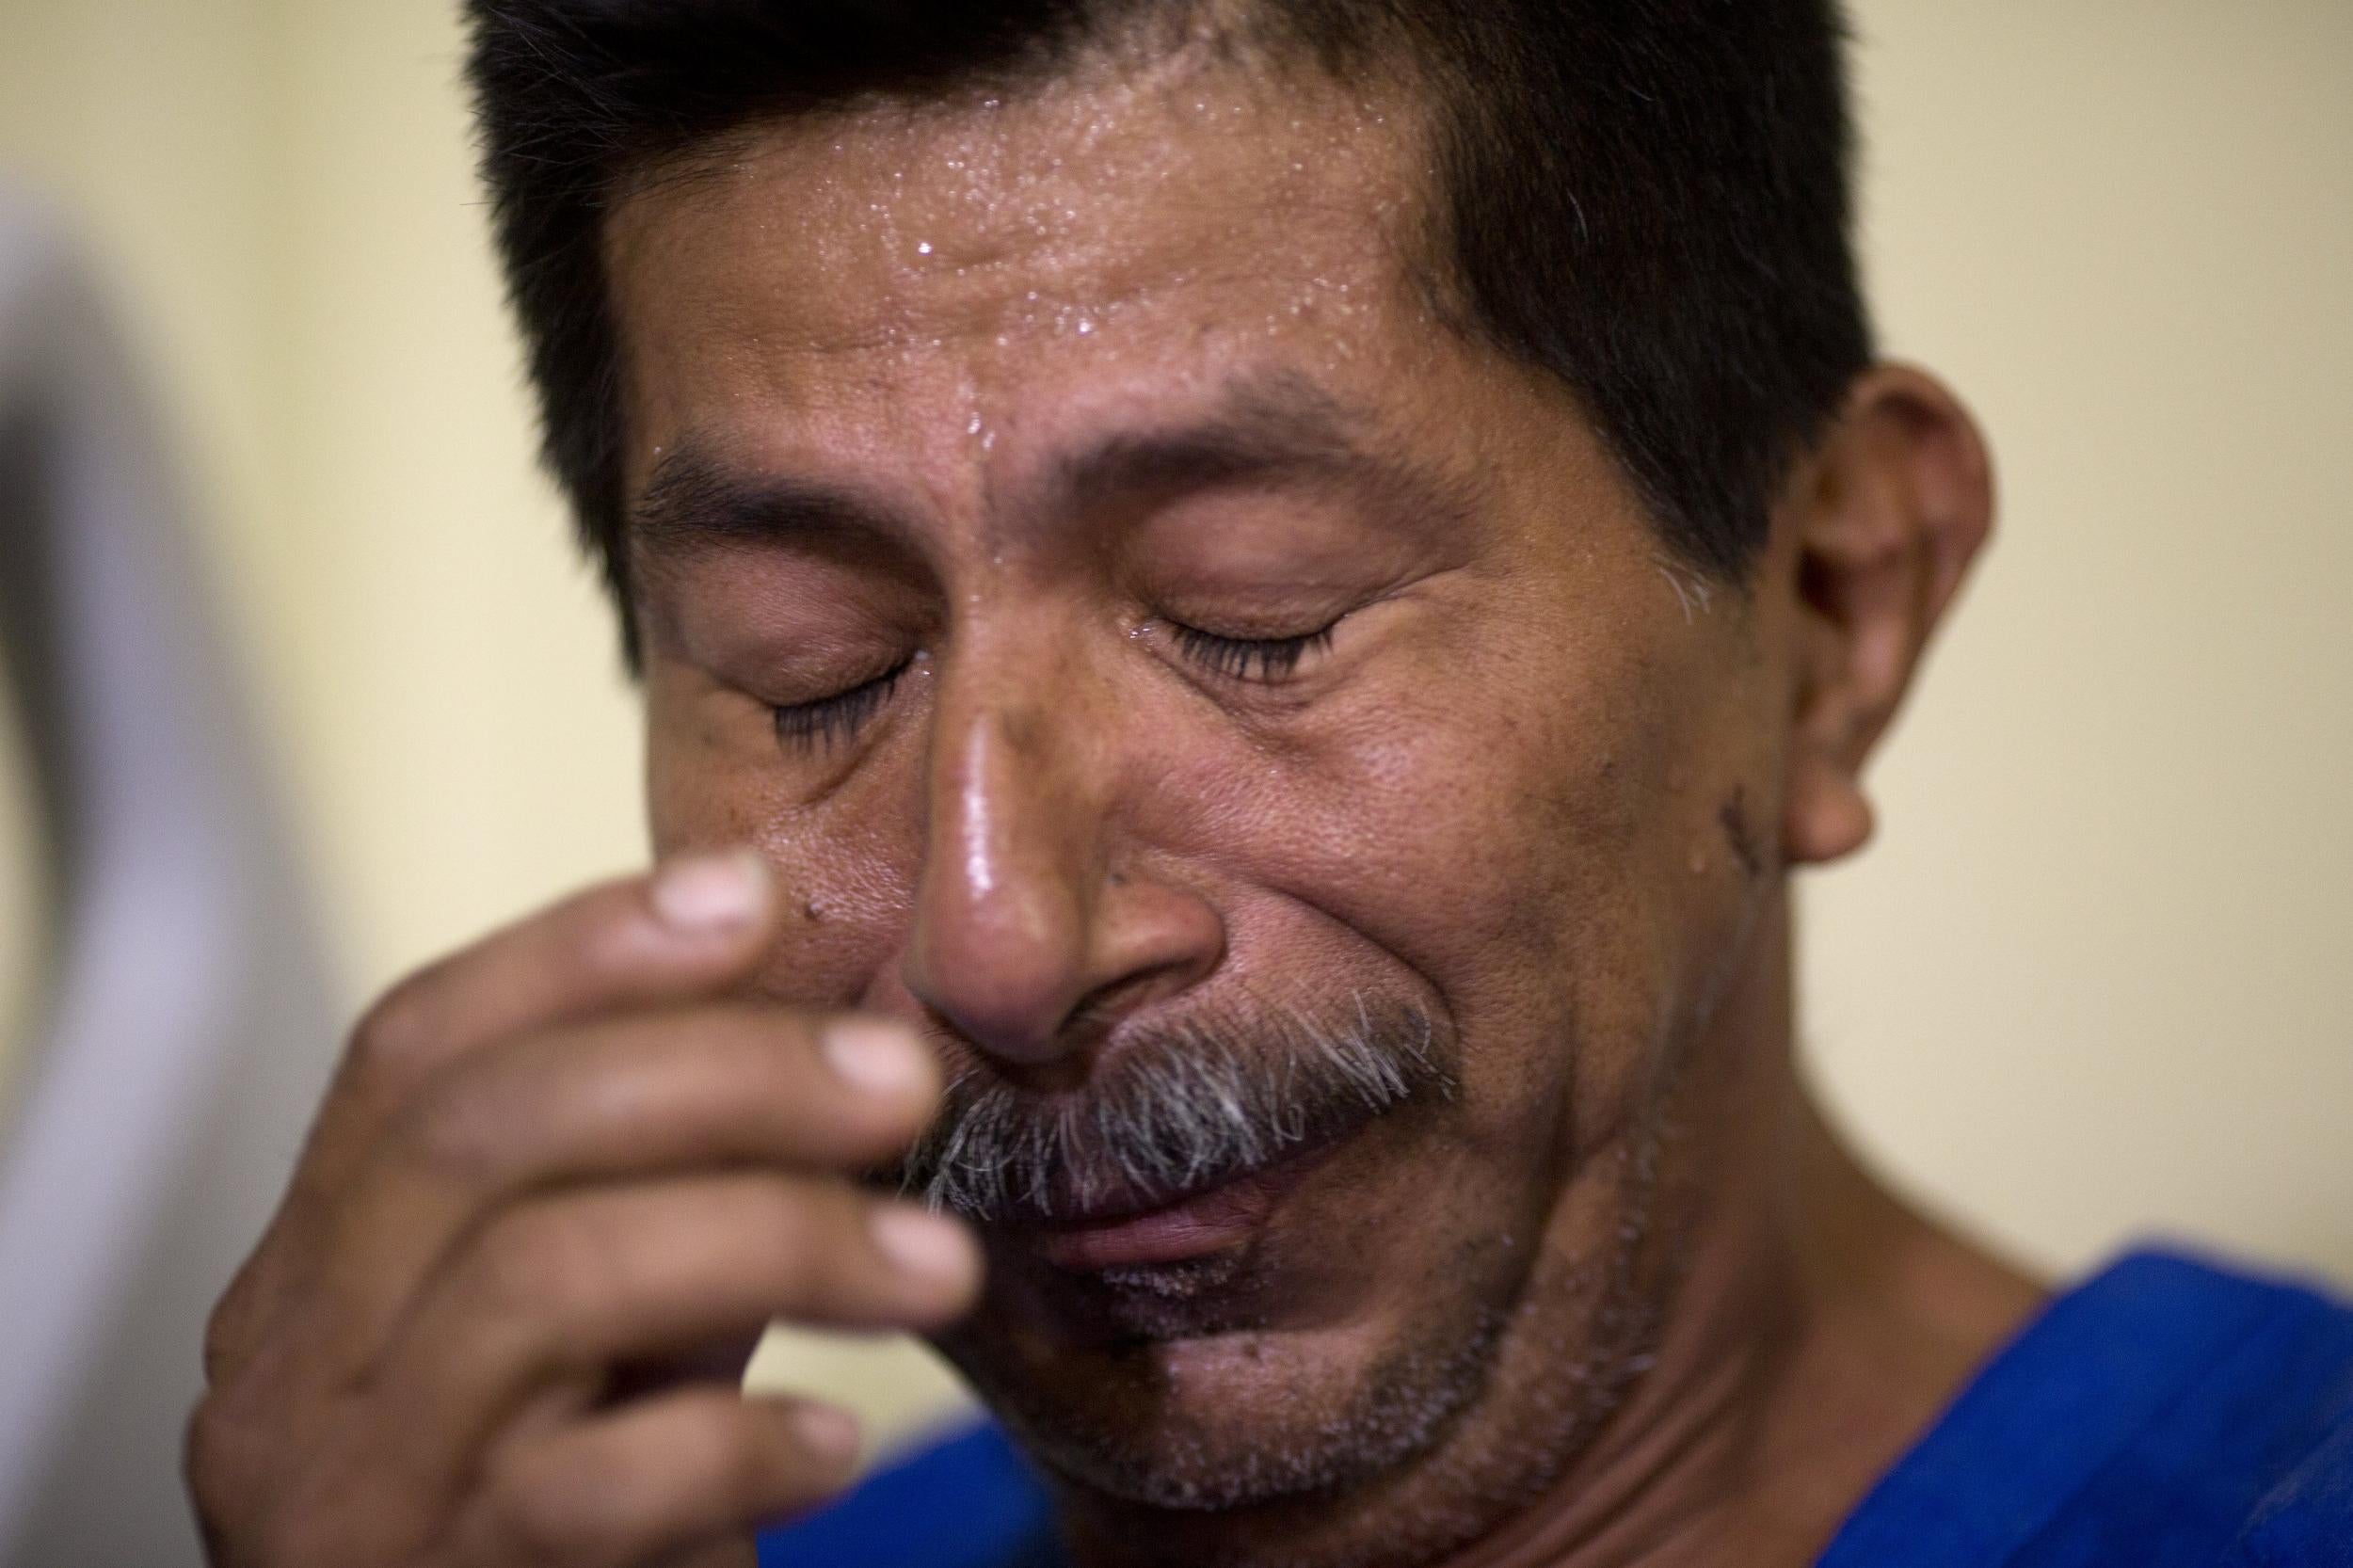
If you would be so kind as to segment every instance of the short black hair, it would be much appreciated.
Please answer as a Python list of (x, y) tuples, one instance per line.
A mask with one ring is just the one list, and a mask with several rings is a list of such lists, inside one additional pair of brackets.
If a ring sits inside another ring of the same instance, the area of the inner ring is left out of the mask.
[[(1434, 247), (1463, 328), (1553, 376), (1575, 395), (1646, 504), (1667, 546), (1685, 563), (1728, 584), (1745, 580), (1790, 460), (1817, 440), (1873, 352), (1851, 249), (1850, 134), (1838, 0), (1240, 0), (1264, 35), (1337, 77), (1381, 66), (1422, 94), (1437, 155)], [(741, 126), (888, 98), (919, 100), (1048, 76), (1080, 44), (1200, 10), (1204, 0), (466, 0), (472, 33), (470, 66), (499, 248), (541, 404), (545, 456), (619, 602), (630, 637), (617, 351), (601, 257), (601, 216), (620, 180)]]

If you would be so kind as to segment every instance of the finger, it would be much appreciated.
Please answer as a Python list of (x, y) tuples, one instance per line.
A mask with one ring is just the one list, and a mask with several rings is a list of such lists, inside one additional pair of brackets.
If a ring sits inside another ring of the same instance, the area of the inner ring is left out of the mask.
[(839, 1329), (936, 1331), (968, 1311), (980, 1288), (979, 1247), (964, 1225), (910, 1205), (875, 1199), (842, 1178), (743, 1173), (567, 1192), (518, 1202), (474, 1231), (395, 1330), (389, 1350), (362, 1377), (358, 1392), (382, 1411), (381, 1425), (424, 1466), (468, 1464), (516, 1409), (562, 1388), (602, 1389), (614, 1367), (653, 1360), (753, 1334), (774, 1318)]
[(347, 1363), (370, 1356), (436, 1264), (483, 1215), (524, 1192), (572, 1183), (749, 1164), (836, 1172), (870, 1168), (900, 1154), (924, 1124), (940, 1094), (936, 1055), (910, 1028), (854, 1015), (824, 1020), (770, 1010), (708, 1008), (591, 1026), (485, 1051), (444, 1073), (392, 1123), (338, 1211), (316, 1287), (327, 1317), (341, 1326), (336, 1356)]
[(489, 1040), (633, 1004), (651, 1005), (705, 996), (749, 972), (773, 934), (775, 897), (765, 862), (750, 851), (674, 860), (651, 875), (619, 880), (582, 892), (421, 971), (390, 991), (358, 1026), (308, 1140), (280, 1212), (215, 1313), (207, 1336), (207, 1367), (216, 1378), (245, 1357), (262, 1331), (270, 1307), (318, 1239), (322, 1216), (372, 1145), (383, 1123), (429, 1075)]
[(853, 1478), (859, 1440), (856, 1418), (833, 1407), (802, 1400), (746, 1398), (726, 1390), (693, 1390), (585, 1420), (493, 1459), (466, 1515), (472, 1560), (565, 1563), (584, 1568), (631, 1568), (677, 1560), (751, 1535), (761, 1524), (805, 1512), (843, 1489)]
[(750, 972), (773, 929), (776, 900), (765, 862), (752, 851), (679, 858), (652, 873), (590, 888), (429, 967), (394, 988), (361, 1023), (330, 1108), (337, 1145), (401, 1103), (430, 1075), (490, 1041), (634, 1007), (664, 1005), (708, 996)]

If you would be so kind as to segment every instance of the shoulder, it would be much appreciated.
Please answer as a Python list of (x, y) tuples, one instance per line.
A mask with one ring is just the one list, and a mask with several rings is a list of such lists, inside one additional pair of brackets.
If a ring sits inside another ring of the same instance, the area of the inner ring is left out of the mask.
[(833, 1568), (852, 1562), (865, 1568), (1060, 1568), (1047, 1493), (999, 1428), (985, 1423), (931, 1444), (874, 1473), (846, 1496), (802, 1521), (763, 1534), (760, 1542), (760, 1568)]
[[(1822, 1560), (1824, 1568), (2041, 1568), (2130, 1561), (2143, 1568), (2353, 1568), (2353, 1311), (2320, 1289), (2170, 1252), (2132, 1254), (2060, 1297), (1982, 1368), (1931, 1429), (1863, 1503)], [(1049, 1499), (999, 1429), (983, 1424), (884, 1468), (829, 1509), (761, 1538), (761, 1568), (1059, 1568)]]
[(1950, 1568), (2109, 1562), (2236, 1568), (2353, 1568), (2353, 1311), (2323, 1290), (2172, 1251), (2131, 1254), (2059, 1297), (1985, 1367), (1859, 1509), (1823, 1560), (1827, 1568), (1867, 1562)]

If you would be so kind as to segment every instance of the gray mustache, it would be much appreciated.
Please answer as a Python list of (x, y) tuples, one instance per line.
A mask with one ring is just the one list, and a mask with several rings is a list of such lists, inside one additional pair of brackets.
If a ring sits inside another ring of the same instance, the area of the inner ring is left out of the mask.
[(1337, 1022), (1289, 1010), (1259, 1009), (1247, 1017), (1215, 1012), (1157, 1027), (1147, 1035), (1126, 1035), (1082, 1089), (1048, 1096), (1017, 1088), (983, 1067), (967, 1067), (950, 1081), (939, 1112), (895, 1173), (902, 1193), (980, 1224), (1058, 1221), (1110, 1210), (1146, 1208), (1225, 1184), (1418, 1099), (1453, 1097), (1458, 1081), (1450, 1045), (1425, 1009), (1356, 996), (1337, 1009)]

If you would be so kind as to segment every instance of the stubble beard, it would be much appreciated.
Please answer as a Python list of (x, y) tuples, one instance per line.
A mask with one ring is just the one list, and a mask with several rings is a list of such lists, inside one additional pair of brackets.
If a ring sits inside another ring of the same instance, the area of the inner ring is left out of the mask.
[[(1046, 1400), (975, 1342), (953, 1335), (942, 1345), (1059, 1493), (1080, 1563), (1143, 1568), (1427, 1568), (1536, 1505), (1589, 1448), (1652, 1364), (1674, 1265), (1656, 1255), (1653, 1217), (1665, 1108), (1654, 1099), (1618, 1144), (1617, 1222), (1605, 1244), (1575, 1258), (1536, 1255), (1522, 1273), (1356, 1372), (1321, 1420), (1280, 1433), (1240, 1431), (1209, 1416)], [(1356, 1094), (1378, 1113), (1455, 1092), (1453, 1045), (1411, 1010), (1378, 1015), (1354, 1007), (1364, 1029), (1313, 1033), (1292, 1020), (1275, 1034), (1290, 1048), (1270, 1056), (1235, 1049), (1230, 1031), (1186, 1038), (1179, 1075), (1130, 1078), (1104, 1112), (1024, 1118), (1013, 1101), (959, 1084), (968, 1118), (940, 1128), (896, 1177), (942, 1207), (981, 1219), (1052, 1215), (1096, 1173), (1123, 1185), (1178, 1184), (1202, 1169), (1245, 1168), (1297, 1142), (1322, 1105)], [(1165, 1342), (1252, 1327), (1218, 1319), (1218, 1304), (1249, 1261), (1216, 1257), (1097, 1283), (1125, 1296), (1139, 1322), (1164, 1311), (1160, 1330), (1136, 1336), (1134, 1375), (1143, 1387), (1168, 1370), (1144, 1364)], [(1254, 1086), (1241, 1074), (1273, 1061), (1277, 1075)], [(1323, 1405), (1323, 1389), (1302, 1385), (1297, 1405)], [(1382, 1515), (1377, 1533), (1348, 1526), (1361, 1513)], [(1512, 1385), (1495, 1399), (1499, 1368)]]

